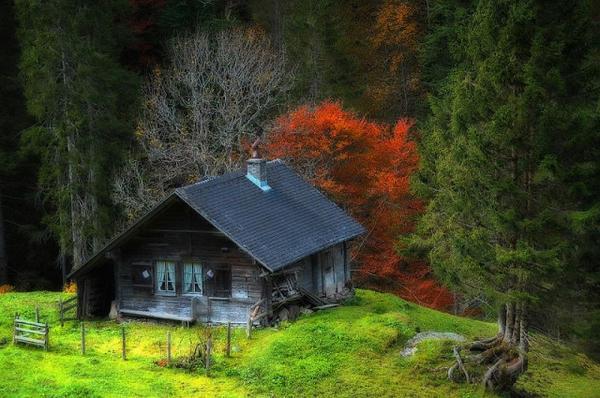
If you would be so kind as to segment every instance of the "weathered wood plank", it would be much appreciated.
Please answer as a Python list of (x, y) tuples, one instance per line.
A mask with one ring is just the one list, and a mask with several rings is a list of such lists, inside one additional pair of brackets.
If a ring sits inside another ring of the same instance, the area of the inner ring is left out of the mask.
[(160, 313), (147, 311), (142, 311), (126, 309), (122, 309), (119, 311), (123, 314), (130, 315), (147, 317), (163, 319), (180, 321), (189, 322), (193, 321), (193, 318), (189, 317), (182, 317), (177, 315), (164, 313)]
[(45, 347), (45, 340), (43, 339), (35, 339), (18, 335), (13, 338), (17, 342)]
[[(131, 242), (122, 248), (122, 261), (118, 271), (120, 294), (119, 304), (121, 308), (157, 314), (169, 314), (181, 318), (194, 318), (205, 323), (210, 316), (216, 322), (226, 322), (230, 320), (236, 323), (246, 317), (247, 305), (243, 300), (256, 301), (262, 295), (262, 280), (258, 277), (260, 270), (248, 255), (236, 247), (230, 240), (218, 233), (202, 233), (190, 232), (199, 230), (213, 232), (219, 232), (195, 213), (190, 214), (185, 207), (174, 208), (160, 216), (139, 235), (137, 240)], [(167, 297), (155, 295), (152, 287), (141, 288), (133, 285), (131, 276), (134, 267), (139, 265), (151, 267), (155, 261), (161, 259), (181, 263), (188, 260), (200, 262), (205, 267), (227, 264), (231, 267), (231, 297), (223, 303), (211, 302), (212, 307), (210, 315), (206, 298), (195, 302), (196, 310), (192, 311), (192, 300), (197, 300), (191, 295), (182, 294), (182, 285), (183, 273), (178, 265), (176, 295)], [(165, 244), (158, 248), (155, 243)]]
[(28, 329), (24, 328), (17, 327), (14, 329), (18, 332), (27, 333), (29, 333), (41, 335), (45, 335), (47, 331), (43, 330)]
[(76, 303), (68, 306), (63, 306), (63, 310), (62, 308), (63, 313), (64, 313), (77, 307), (77, 304)]
[(42, 328), (45, 328), (45, 323), (41, 323), (37, 322), (29, 321), (23, 319), (17, 318), (15, 321), (15, 323), (19, 324), (28, 325), (34, 326)]

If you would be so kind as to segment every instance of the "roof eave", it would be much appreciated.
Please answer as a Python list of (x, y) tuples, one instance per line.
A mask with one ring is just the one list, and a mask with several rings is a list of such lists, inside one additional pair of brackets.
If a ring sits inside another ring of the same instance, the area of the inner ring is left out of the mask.
[(79, 267), (66, 276), (71, 279), (81, 275), (83, 271), (88, 271), (100, 262), (100, 260), (105, 259), (105, 253), (113, 249), (117, 246), (122, 243), (134, 233), (137, 232), (142, 225), (161, 211), (167, 206), (171, 204), (176, 197), (175, 193), (171, 193), (143, 216), (139, 218), (136, 222), (110, 240), (105, 246)]
[(366, 231), (363, 226), (363, 230), (360, 232), (341, 239), (330, 242), (307, 254), (303, 254), (298, 256), (292, 260), (283, 265), (276, 267), (276, 269), (270, 272), (278, 272), (294, 264), (302, 259), (320, 252), (335, 245), (353, 240), (366, 233)]

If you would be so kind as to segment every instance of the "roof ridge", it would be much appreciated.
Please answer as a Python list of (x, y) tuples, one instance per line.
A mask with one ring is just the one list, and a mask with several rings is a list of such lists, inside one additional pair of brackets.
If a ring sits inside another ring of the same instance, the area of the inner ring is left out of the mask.
[[(204, 184), (213, 183), (209, 185), (216, 185), (223, 182), (229, 181), (233, 179), (238, 178), (245, 176), (245, 169), (242, 167), (224, 174), (215, 176), (209, 176), (205, 177), (199, 181), (191, 184), (181, 186), (175, 189), (176, 192), (180, 190), (185, 189)], [(279, 164), (287, 166), (284, 160), (278, 158), (267, 161), (267, 165), (279, 165)]]

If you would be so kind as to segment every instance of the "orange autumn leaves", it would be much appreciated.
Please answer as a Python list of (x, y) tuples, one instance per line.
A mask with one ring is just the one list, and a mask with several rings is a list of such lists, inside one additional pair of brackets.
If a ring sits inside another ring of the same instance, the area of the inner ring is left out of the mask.
[(409, 185), (410, 176), (415, 172), (418, 164), (418, 155), (415, 142), (410, 139), (412, 120), (402, 119), (392, 126), (368, 121), (342, 109), (339, 103), (326, 101), (315, 107), (303, 106), (279, 118), (269, 136), (267, 151), (270, 158), (283, 158), (312, 183), (319, 187), (356, 217), (368, 231), (367, 236), (358, 240), (354, 252), (360, 268), (355, 276), (362, 284), (394, 291), (404, 297), (423, 304), (443, 309), (451, 303), (451, 295), (431, 279), (428, 267), (423, 263), (408, 263), (397, 254), (395, 246), (399, 236), (412, 231), (415, 216), (422, 211), (422, 204), (410, 194)]
[(414, 2), (398, 0), (389, 0), (382, 2), (375, 11), (375, 19), (369, 26), (368, 41), (369, 45), (368, 54), (364, 61), (367, 66), (368, 85), (365, 93), (369, 101), (373, 114), (386, 114), (380, 110), (396, 110), (390, 114), (414, 114), (422, 93), (420, 85), (420, 69), (418, 60), (419, 44), (425, 29), (423, 23), (425, 16), (421, 7)]

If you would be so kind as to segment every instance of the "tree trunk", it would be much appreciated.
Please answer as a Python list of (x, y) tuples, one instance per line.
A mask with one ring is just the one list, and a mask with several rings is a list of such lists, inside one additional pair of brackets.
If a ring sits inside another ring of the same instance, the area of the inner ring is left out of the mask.
[[(83, 244), (81, 211), (82, 205), (82, 199), (79, 194), (80, 186), (80, 176), (77, 167), (77, 160), (75, 156), (78, 152), (76, 135), (77, 131), (71, 122), (69, 115), (69, 110), (68, 101), (65, 97), (63, 107), (64, 117), (69, 130), (66, 141), (67, 155), (67, 170), (66, 170), (69, 189), (69, 206), (71, 245), (73, 261), (73, 267), (75, 268), (81, 265), (83, 258)], [(69, 91), (70, 82), (67, 61), (67, 55), (63, 49), (61, 56), (62, 76), (62, 81), (65, 91)], [(64, 247), (60, 247), (62, 251), (66, 251)]]
[(498, 321), (499, 333), (495, 337), (471, 343), (464, 347), (469, 350), (469, 354), (463, 359), (460, 355), (459, 350), (455, 350), (456, 363), (448, 370), (448, 376), (451, 380), (458, 381), (469, 380), (474, 383), (475, 378), (471, 377), (468, 371), (469, 365), (487, 367), (480, 381), (487, 390), (496, 390), (505, 391), (510, 390), (517, 380), (519, 376), (527, 370), (527, 355), (529, 347), (527, 315), (527, 309), (526, 304), (521, 302), (516, 303), (512, 302), (502, 306), (499, 312)]
[(82, 263), (83, 259), (84, 243), (81, 229), (82, 219), (81, 209), (82, 201), (81, 197), (78, 195), (79, 185), (79, 181), (78, 174), (75, 169), (74, 160), (72, 160), (76, 150), (75, 141), (73, 136), (69, 135), (67, 142), (67, 148), (69, 156), (68, 165), (68, 177), (69, 183), (70, 205), (71, 237), (73, 263), (74, 268), (79, 267)]

